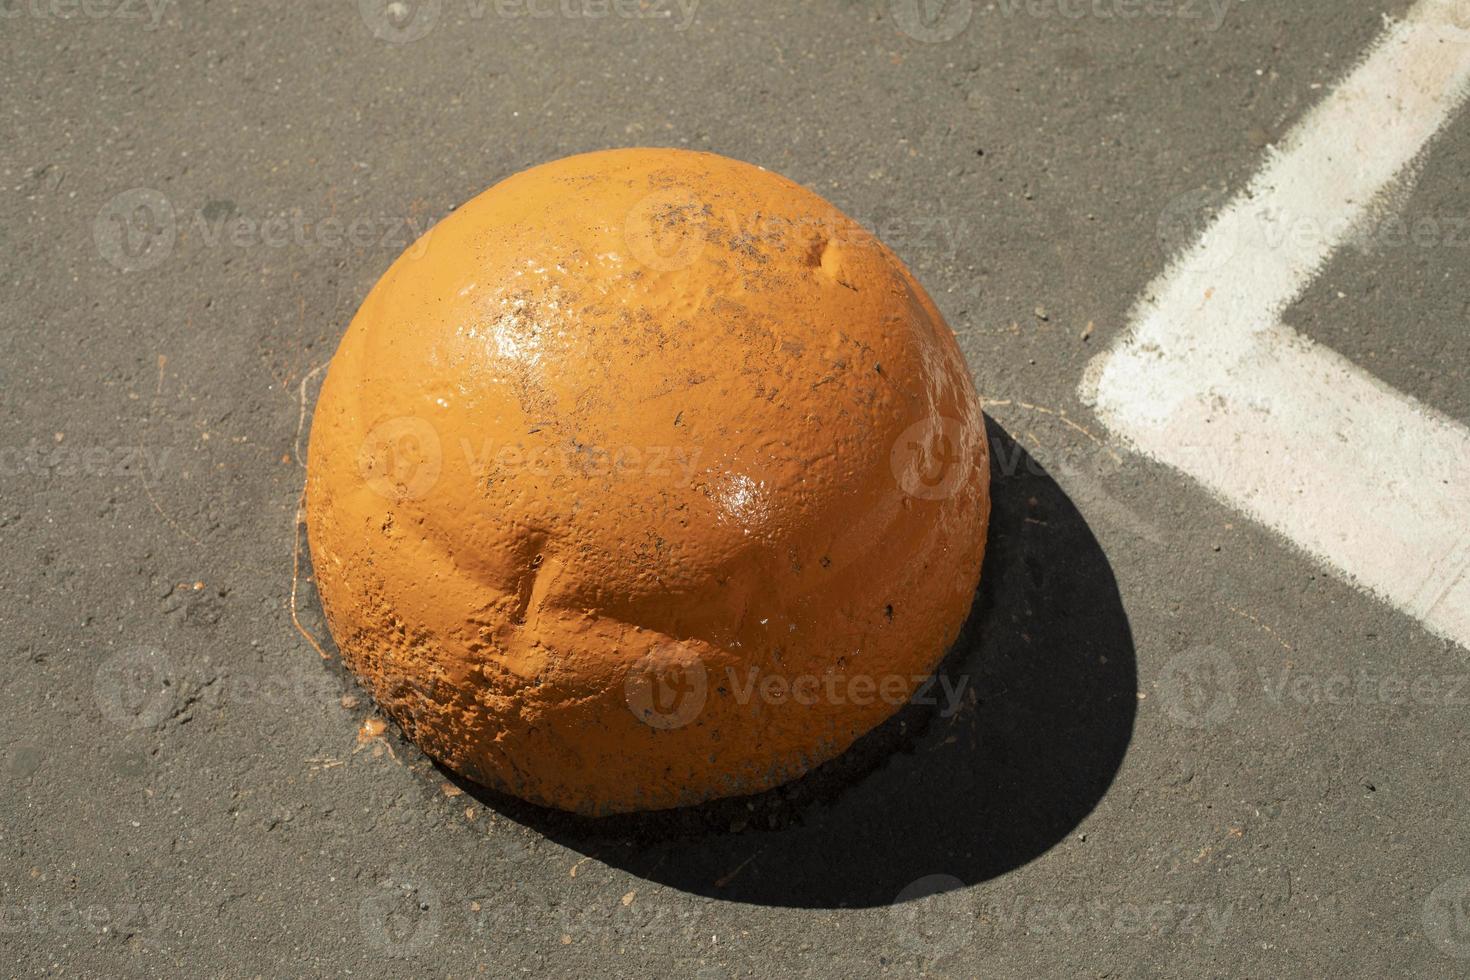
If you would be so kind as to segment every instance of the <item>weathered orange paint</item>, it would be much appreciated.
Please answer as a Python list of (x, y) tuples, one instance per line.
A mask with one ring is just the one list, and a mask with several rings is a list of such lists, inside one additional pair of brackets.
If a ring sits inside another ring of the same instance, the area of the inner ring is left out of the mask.
[(809, 190), (763, 169), (709, 154), (659, 148), (588, 153), (533, 168), (500, 182), (449, 216), (395, 262), (365, 299), (330, 366), (312, 424), (307, 505), (309, 535), (323, 606), (343, 656), (381, 705), (426, 752), (469, 778), (544, 805), (590, 814), (664, 808), (768, 789), (834, 756), (894, 711), (955, 640), (977, 584), (988, 522), (988, 466), (982, 418), (966, 365), (938, 309), (897, 258), (864, 229)]

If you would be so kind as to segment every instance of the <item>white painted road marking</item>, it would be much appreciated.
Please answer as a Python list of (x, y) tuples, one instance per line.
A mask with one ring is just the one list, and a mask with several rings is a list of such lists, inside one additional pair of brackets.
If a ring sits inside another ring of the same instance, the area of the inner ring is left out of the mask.
[(1152, 287), (1135, 310), (1129, 332), (1091, 366), (1081, 392), (1107, 426), (1140, 451), (1183, 472), (1421, 622), (1437, 634), (1470, 648), (1470, 431), (1280, 324), (1281, 315), (1409, 167), (1464, 101), (1470, 84), (1470, 0), (1422, 0), (1378, 41), (1357, 69), (1294, 129), (1249, 186)]

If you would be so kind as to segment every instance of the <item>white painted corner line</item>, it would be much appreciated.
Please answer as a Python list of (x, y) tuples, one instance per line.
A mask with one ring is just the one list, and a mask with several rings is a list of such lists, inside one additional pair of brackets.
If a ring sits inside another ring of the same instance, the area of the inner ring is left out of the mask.
[(1422, 0), (1388, 29), (1353, 72), (1295, 127), (1244, 191), (1147, 291), (1121, 340), (1091, 364), (1081, 393), (1107, 427), (1140, 452), (1179, 470), (1442, 636), (1470, 650), (1470, 431), (1282, 325), (1279, 318), (1446, 124), (1470, 92), (1470, 0)]

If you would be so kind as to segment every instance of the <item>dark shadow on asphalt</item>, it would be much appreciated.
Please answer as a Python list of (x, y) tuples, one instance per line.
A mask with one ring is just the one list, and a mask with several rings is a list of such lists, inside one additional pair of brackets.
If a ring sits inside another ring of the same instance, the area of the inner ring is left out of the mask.
[(1131, 631), (1109, 563), (1085, 521), (1056, 482), (995, 423), (987, 418), (992, 450), (992, 525), (980, 588), (960, 637), (941, 668), (953, 685), (965, 684), (961, 710), (945, 716), (943, 696), (937, 705), (910, 705), (841, 756), (794, 782), (763, 794), (678, 810), (590, 820), (539, 808), (444, 774), (477, 799), (571, 849), (652, 882), (723, 900), (775, 906), (824, 908), (877, 906), (935, 891), (985, 881), (1024, 865), (1064, 840), (1101, 799), (1118, 771), (1130, 741), (1136, 709), (1136, 663)]

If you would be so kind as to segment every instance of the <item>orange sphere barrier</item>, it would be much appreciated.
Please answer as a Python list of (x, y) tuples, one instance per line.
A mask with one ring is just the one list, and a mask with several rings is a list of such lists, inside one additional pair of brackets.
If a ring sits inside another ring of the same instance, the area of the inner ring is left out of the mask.
[(343, 656), (383, 708), (424, 751), (470, 779), (544, 805), (595, 815), (678, 806), (767, 789), (835, 756), (911, 698), (954, 640), (977, 585), (989, 517), (988, 463), (981, 412), (962, 355), (934, 303), (890, 250), (819, 196), (771, 172), (713, 154), (636, 148), (569, 157), (511, 176), (457, 210), (399, 258), (370, 292), (333, 357), (311, 428), (307, 525), (324, 610)]

